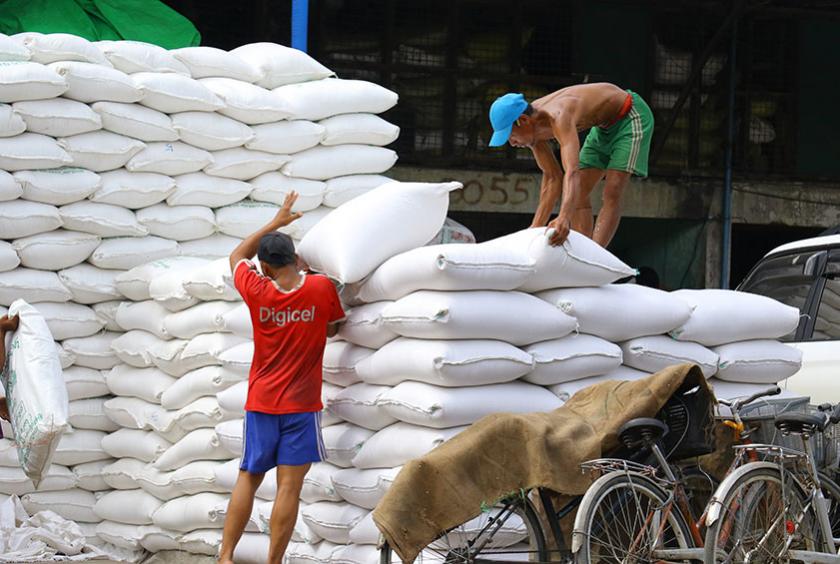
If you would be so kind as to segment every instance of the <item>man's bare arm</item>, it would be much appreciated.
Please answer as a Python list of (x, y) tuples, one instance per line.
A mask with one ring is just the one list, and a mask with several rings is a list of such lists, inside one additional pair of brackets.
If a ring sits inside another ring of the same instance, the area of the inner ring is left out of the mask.
[(554, 207), (561, 196), (563, 188), (563, 170), (555, 156), (550, 143), (542, 141), (531, 147), (534, 158), (542, 172), (540, 190), (539, 203), (532, 222), (532, 227), (543, 227), (548, 223)]
[(232, 252), (229, 259), (232, 271), (240, 261), (250, 259), (256, 254), (261, 237), (266, 234), (285, 226), (302, 216), (301, 212), (291, 212), (291, 209), (297, 199), (298, 194), (292, 190), (286, 197), (283, 204), (274, 218), (267, 224), (242, 241)]
[(553, 245), (562, 244), (566, 239), (570, 230), (572, 218), (579, 199), (580, 189), (579, 160), (580, 144), (577, 129), (571, 113), (563, 112), (553, 121), (553, 132), (561, 147), (561, 160), (564, 173), (562, 191), (563, 197), (558, 217), (548, 225), (556, 230), (549, 242)]

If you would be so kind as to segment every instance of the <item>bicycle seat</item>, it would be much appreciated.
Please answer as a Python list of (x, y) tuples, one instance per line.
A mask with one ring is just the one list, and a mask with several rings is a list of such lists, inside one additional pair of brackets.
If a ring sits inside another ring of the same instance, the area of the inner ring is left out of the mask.
[(668, 427), (665, 423), (658, 419), (652, 418), (637, 418), (626, 422), (619, 428), (618, 432), (619, 440), (629, 449), (636, 449), (654, 443), (665, 435), (668, 431)]
[(774, 423), (777, 429), (786, 435), (792, 434), (797, 435), (813, 435), (818, 432), (822, 432), (826, 425), (826, 420), (824, 416), (801, 413), (786, 413), (777, 416)]

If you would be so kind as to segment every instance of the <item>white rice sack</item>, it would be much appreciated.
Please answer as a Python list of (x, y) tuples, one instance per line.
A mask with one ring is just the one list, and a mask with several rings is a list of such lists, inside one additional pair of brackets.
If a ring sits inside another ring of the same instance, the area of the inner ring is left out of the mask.
[(141, 236), (148, 235), (148, 228), (140, 224), (132, 211), (109, 204), (96, 203), (84, 201), (62, 206), (59, 210), (65, 229), (98, 235), (102, 237)]
[(237, 305), (222, 301), (213, 301), (200, 304), (183, 311), (166, 315), (164, 322), (164, 327), (166, 334), (177, 338), (190, 339), (204, 333), (224, 331), (223, 316)]
[(216, 493), (202, 493), (196, 495), (180, 497), (167, 502), (153, 515), (154, 524), (162, 528), (185, 532), (193, 531), (197, 529), (208, 528), (223, 528), (224, 518), (217, 514), (216, 508), (227, 503), (227, 496)]
[(393, 483), (401, 468), (366, 469), (351, 468), (339, 470), (333, 474), (332, 479), (333, 485), (337, 493), (348, 502), (357, 506), (368, 509), (374, 509), (378, 503)]
[(254, 138), (246, 144), (247, 148), (271, 153), (284, 154), (293, 154), (314, 147), (322, 141), (325, 133), (325, 128), (319, 124), (304, 120), (296, 120), (292, 121), (283, 121), (252, 126)]
[(72, 487), (78, 487), (87, 491), (96, 492), (110, 489), (110, 487), (104, 480), (102, 476), (103, 469), (115, 462), (112, 458), (78, 465), (71, 468), (76, 482)]
[(262, 87), (245, 82), (228, 78), (205, 78), (198, 81), (224, 102), (224, 107), (220, 109), (218, 113), (248, 125), (255, 125), (274, 122), (289, 118), (291, 114), (289, 105), (287, 101)]
[(150, 431), (122, 428), (117, 431), (108, 435), (102, 439), (102, 448), (111, 456), (121, 459), (135, 459), (145, 462), (152, 462), (172, 445), (155, 433)]
[(99, 236), (86, 233), (62, 230), (58, 230), (48, 233), (44, 233), (15, 240), (12, 245), (24, 267), (36, 269), (57, 271), (77, 265), (85, 261), (99, 245), (101, 241)]
[(150, 427), (149, 419), (155, 412), (155, 408), (160, 409), (159, 407), (151, 403), (135, 397), (130, 397), (125, 396), (111, 398), (105, 402), (104, 407), (106, 415), (122, 427), (133, 429), (145, 429)]
[(20, 115), (14, 111), (12, 105), (0, 104), (0, 137), (12, 137), (23, 133), (26, 129), (26, 124)]
[(326, 182), (326, 190), (324, 196), (324, 205), (331, 207), (338, 207), (351, 200), (384, 184), (393, 182), (393, 180), (387, 177), (379, 175), (359, 174), (328, 179)]
[(93, 43), (82, 37), (65, 33), (24, 33), (16, 36), (24, 47), (28, 49), (31, 55), (30, 60), (37, 63), (46, 64), (59, 61), (81, 61), (110, 67), (111, 65), (100, 50)]
[(278, 170), (292, 158), (287, 155), (283, 155), (251, 150), (239, 147), (212, 152), (213, 162), (204, 169), (205, 173), (212, 176), (242, 180), (248, 180), (265, 173)]
[(248, 376), (253, 356), (254, 348), (252, 342), (245, 342), (223, 352), (219, 356), (219, 361), (221, 365), (245, 376)]
[(22, 299), (32, 303), (49, 302), (68, 302), (72, 297), (71, 293), (63, 285), (56, 274), (52, 272), (22, 268), (17, 268), (7, 272), (0, 273), (0, 305), (9, 306), (17, 299)]
[(105, 396), (110, 393), (101, 371), (89, 368), (78, 366), (72, 366), (63, 370), (63, 374), (69, 401)]
[(82, 304), (93, 304), (110, 301), (122, 297), (117, 289), (116, 278), (120, 270), (106, 270), (87, 264), (80, 264), (59, 272), (58, 277), (61, 282), (70, 292), (73, 296), (73, 301)]
[(313, 464), (304, 478), (301, 493), (301, 500), (307, 503), (312, 503), (320, 501), (342, 501), (342, 497), (338, 493), (334, 487), (333, 478), (342, 468), (326, 462), (319, 462)]
[(713, 351), (719, 355), (719, 368), (715, 376), (721, 380), (735, 382), (761, 384), (772, 384), (783, 380), (793, 375), (800, 369), (802, 362), (802, 351), (791, 346), (772, 340), (761, 340), (743, 341), (715, 347)]
[(388, 301), (383, 301), (357, 306), (348, 311), (344, 323), (340, 326), (338, 336), (350, 343), (373, 349), (378, 349), (400, 336), (385, 326), (381, 318), (382, 311), (394, 302)]
[[(216, 397), (221, 408), (229, 412), (239, 414), (243, 417), (245, 412), (244, 407), (247, 401), (248, 381), (243, 379), (243, 380), (221, 391), (217, 392)], [(236, 373), (241, 377), (242, 373)]]
[(325, 134), (321, 144), (329, 146), (344, 144), (364, 144), (378, 146), (388, 145), (396, 140), (399, 135), (400, 128), (373, 114), (358, 113), (354, 114), (347, 114), (331, 117), (319, 122), (325, 129)]
[(223, 207), (215, 210), (217, 227), (220, 232), (233, 237), (243, 239), (251, 234), (257, 229), (272, 220), (277, 213), (279, 206), (265, 203), (243, 201), (232, 205)]
[(95, 530), (99, 539), (115, 547), (136, 552), (140, 547), (140, 542), (143, 532), (141, 526), (131, 525), (110, 521), (103, 521), (95, 525)]
[(0, 63), (0, 102), (10, 103), (19, 101), (57, 98), (68, 90), (68, 85), (64, 78), (54, 70), (37, 63), (17, 61), (5, 61)]
[(216, 556), (221, 542), (223, 532), (219, 529), (198, 529), (185, 534), (182, 534), (178, 536), (179, 549), (194, 554), (201, 554), (207, 556)]
[(414, 249), (392, 257), (379, 266), (360, 288), (356, 297), (365, 302), (399, 299), (417, 290), (445, 290), (449, 291), (472, 290), (512, 290), (520, 286), (534, 272), (533, 263), (524, 253), (486, 245), (434, 245)]
[[(303, 521), (299, 512), (294, 526), (291, 538), (293, 542), (307, 542), (313, 544), (321, 540)], [(273, 500), (265, 502), (257, 502), (254, 507), (258, 517), (260, 529), (264, 531), (269, 531), (270, 527), (270, 518), (274, 504)], [(300, 503), (300, 509), (306, 507), (306, 503)]]
[(397, 161), (397, 155), (394, 151), (384, 148), (358, 144), (332, 146), (317, 146), (295, 154), (291, 156), (291, 160), (282, 168), (282, 172), (290, 177), (318, 180), (325, 180), (339, 176), (358, 174), (375, 174), (384, 172), (390, 169)]
[(174, 141), (179, 139), (178, 133), (173, 127), (172, 120), (164, 113), (136, 104), (130, 104), (111, 102), (95, 102), (91, 107), (96, 114), (101, 117), (102, 128), (112, 132), (148, 142), (159, 141)]
[(75, 356), (75, 366), (91, 368), (97, 370), (109, 370), (114, 367), (120, 362), (111, 348), (111, 344), (114, 339), (120, 336), (120, 333), (104, 331), (91, 336), (79, 338), (73, 338), (63, 341), (62, 345), (64, 349)]
[(67, 520), (88, 523), (96, 523), (102, 520), (91, 510), (97, 501), (93, 493), (79, 489), (71, 489), (63, 491), (35, 492), (26, 494), (21, 497), (21, 503), (30, 515), (43, 511), (51, 511)]
[(251, 141), (255, 136), (255, 132), (247, 125), (231, 118), (216, 113), (200, 112), (184, 112), (175, 114), (171, 117), (173, 126), (182, 141), (199, 148), (211, 151), (216, 151), (241, 146)]
[(338, 553), (344, 547), (325, 540), (313, 545), (297, 542), (290, 542), (286, 552), (289, 564), (309, 564), (325, 562), (332, 562), (333, 555)]
[(205, 492), (217, 492), (222, 493), (226, 491), (216, 484), (215, 475), (215, 469), (224, 463), (218, 461), (197, 461), (188, 464), (174, 471), (172, 475), (172, 482), (173, 486), (185, 494), (190, 495)]
[(256, 82), (260, 77), (260, 73), (249, 64), (234, 54), (220, 49), (204, 46), (197, 46), (174, 49), (169, 52), (187, 68), (193, 78), (224, 77), (250, 82)]
[(74, 429), (86, 429), (112, 432), (120, 428), (105, 415), (103, 404), (107, 400), (104, 398), (90, 398), (88, 399), (76, 400), (69, 403), (68, 421)]
[(192, 431), (198, 429), (208, 428), (213, 429), (217, 424), (226, 420), (234, 419), (238, 414), (224, 410), (219, 404), (217, 398), (212, 397), (204, 397), (194, 401), (172, 414), (172, 421), (181, 429), (185, 431)]
[(212, 176), (202, 172), (197, 172), (178, 176), (174, 179), (175, 189), (167, 198), (167, 204), (171, 206), (208, 206), (214, 208), (229, 205), (248, 197), (252, 190), (252, 185), (235, 179)]
[(60, 341), (73, 338), (90, 336), (100, 331), (103, 326), (101, 321), (90, 307), (84, 305), (72, 303), (59, 303), (44, 302), (33, 305), (44, 318), (54, 339)]
[(553, 394), (541, 387), (521, 382), (513, 382), (464, 388), (443, 388), (419, 382), (407, 382), (402, 383), (380, 396), (378, 402), (388, 414), (407, 423), (437, 428), (444, 428), (473, 423), (482, 417), (499, 411), (501, 405), (506, 412), (517, 413), (527, 413), (553, 410), (560, 407), (563, 403)]
[(96, 303), (91, 306), (97, 315), (104, 324), (104, 329), (108, 331), (123, 331), (116, 322), (115, 318), (117, 309), (122, 301), (119, 300), (108, 301)]
[(270, 546), (270, 539), (267, 535), (256, 532), (246, 532), (242, 536), (234, 551), (234, 560), (243, 564), (261, 564), (268, 561)]
[(54, 138), (39, 134), (26, 132), (14, 137), (0, 138), (0, 168), (8, 172), (27, 170), (52, 169), (70, 165), (74, 163), (74, 159)]
[(131, 79), (143, 94), (140, 104), (167, 114), (191, 111), (206, 111), (210, 112), (222, 109), (225, 105), (216, 95), (205, 86), (192, 78), (174, 73), (160, 72), (139, 72), (131, 75)]
[(339, 544), (345, 544), (349, 542), (349, 532), (361, 519), (367, 515), (368, 510), (345, 502), (331, 502), (323, 501), (310, 504), (301, 511), (301, 515), (305, 523), (320, 537)]
[(333, 75), (334, 73), (300, 50), (273, 43), (263, 42), (244, 45), (230, 51), (253, 68), (259, 77), (257, 84), (266, 88), (274, 88), (282, 85), (321, 79)]
[(93, 194), (90, 199), (94, 202), (109, 204), (132, 209), (142, 208), (156, 204), (167, 198), (175, 189), (175, 180), (165, 175), (146, 172), (131, 172), (121, 169), (102, 173), (101, 178), (101, 186)]
[(135, 267), (128, 271), (117, 276), (117, 286), (120, 292), (127, 298), (134, 301), (150, 300), (149, 288), (152, 281), (159, 276), (172, 272), (183, 270), (192, 270), (207, 264), (207, 260), (190, 257), (171, 257), (158, 260), (150, 261)]
[(135, 139), (107, 131), (95, 131), (58, 139), (58, 143), (72, 158), (73, 165), (98, 172), (113, 170), (124, 166), (136, 155), (144, 149), (145, 144)]
[(0, 241), (0, 272), (5, 272), (9, 270), (13, 270), (20, 265), (20, 258), (12, 245), (4, 241)]
[(352, 461), (353, 466), (360, 469), (377, 468), (393, 468), (404, 464), (427, 453), (467, 428), (462, 426), (443, 429), (436, 429), (417, 426), (402, 422), (398, 422), (379, 431), (371, 437), (367, 438)]
[(249, 310), (247, 304), (242, 303), (223, 315), (223, 324), (224, 330), (232, 333), (237, 336), (247, 339), (253, 339), (253, 328)]
[(708, 346), (713, 346), (740, 341), (762, 339), (777, 339), (794, 332), (799, 324), (799, 310), (781, 303), (771, 298), (755, 294), (725, 290), (706, 289), (704, 290), (679, 290), (672, 293), (692, 308), (692, 315), (685, 324), (671, 332), (672, 337), (682, 341), (693, 341)]
[(525, 347), (525, 351), (533, 356), (535, 363), (534, 369), (523, 378), (525, 381), (545, 386), (605, 374), (619, 367), (622, 361), (622, 351), (618, 346), (603, 339), (586, 334), (573, 334), (562, 338), (536, 343)]
[(297, 84), (289, 84), (273, 91), (290, 104), (293, 119), (305, 119), (317, 121), (334, 115), (356, 113), (368, 113), (375, 114), (382, 113), (396, 105), (398, 98), (397, 94), (379, 85), (367, 81), (336, 79), (329, 78), (321, 80)]
[(5, 34), (0, 34), (0, 61), (26, 61), (30, 60), (31, 56), (29, 49), (22, 45), (18, 38), (12, 38)]
[(144, 491), (138, 490), (118, 490), (110, 492), (99, 498), (93, 508), (94, 512), (102, 519), (128, 524), (138, 525), (151, 524), (153, 514), (162, 506), (162, 502)]
[[(133, 458), (121, 458), (108, 465), (102, 470), (102, 476), (108, 487), (118, 490), (137, 490), (139, 486), (138, 478), (143, 472), (146, 466), (146, 462)], [(128, 430), (123, 430), (138, 433), (142, 433), (142, 431)], [(114, 436), (121, 431), (107, 436), (109, 437)]]
[(206, 151), (180, 142), (157, 142), (148, 143), (144, 149), (128, 161), (125, 166), (127, 170), (134, 172), (152, 172), (174, 176), (200, 171), (214, 161), (212, 155)]
[(164, 408), (170, 410), (176, 410), (184, 407), (204, 396), (213, 396), (237, 383), (242, 381), (242, 376), (219, 366), (207, 366), (189, 372), (181, 377), (165, 390), (160, 398), (161, 403)]
[(336, 466), (344, 468), (353, 466), (353, 460), (367, 440), (374, 435), (373, 431), (348, 423), (340, 423), (322, 429), (322, 435), (327, 456), (326, 461)]
[(122, 41), (100, 41), (95, 44), (114, 67), (126, 73), (136, 73), (148, 71), (163, 72), (173, 72), (189, 76), (189, 69), (170, 52), (160, 46), (138, 41), (120, 40)]
[(241, 456), (243, 449), (243, 433), (244, 419), (232, 419), (217, 424), (214, 429), (219, 439), (221, 446), (229, 452), (231, 456)]
[(369, 348), (357, 346), (345, 341), (332, 341), (327, 343), (324, 351), (322, 367), (324, 380), (333, 384), (341, 386), (346, 386), (360, 382), (361, 379), (355, 368), (366, 358), (370, 357), (375, 351)]
[(406, 380), (410, 380), (448, 387), (473, 386), (509, 382), (531, 372), (534, 367), (534, 360), (531, 354), (502, 341), (490, 340), (429, 340), (398, 338), (384, 346), (357, 364), (356, 371), (363, 381), (372, 384), (394, 386)]
[(66, 137), (98, 130), (102, 128), (102, 122), (98, 114), (85, 104), (67, 99), (57, 98), (59, 99), (16, 102), (13, 106), (15, 113), (21, 117), (26, 124), (26, 130), (35, 133), (56, 137)]
[(359, 426), (376, 431), (397, 421), (389, 414), (376, 402), (384, 392), (390, 389), (390, 387), (363, 383), (357, 383), (343, 389), (327, 402), (326, 408), (332, 413), (342, 419)]
[(127, 331), (126, 333), (112, 341), (112, 348), (120, 360), (132, 366), (140, 368), (153, 366), (150, 350), (161, 344), (167, 342), (152, 334), (141, 330)]
[(179, 372), (183, 374), (187, 371), (210, 365), (221, 364), (220, 357), (226, 351), (234, 347), (250, 341), (227, 333), (206, 333), (198, 335), (190, 340), (181, 352), (179, 360), (183, 366)]
[(63, 224), (58, 210), (55, 206), (33, 202), (29, 202), (21, 200), (4, 202), (0, 208), (0, 238), (8, 240), (25, 237), (54, 230)]
[(291, 178), (277, 172), (269, 172), (252, 179), (250, 183), (253, 190), (250, 196), (253, 200), (282, 205), (287, 195), (293, 191), (298, 193), (298, 198), (292, 208), (292, 212), (307, 212), (317, 208), (322, 204), (325, 188), (325, 182)]
[(481, 291), (447, 292), (424, 291), (413, 292), (384, 309), (381, 315), (384, 325), (393, 331), (407, 337), (431, 339), (497, 339), (516, 345), (523, 345), (563, 337), (576, 329), (577, 321), (555, 307), (533, 296), (519, 292)]
[(124, 364), (120, 364), (105, 373), (105, 381), (111, 393), (115, 395), (127, 397), (135, 397), (151, 403), (161, 403), (161, 398), (164, 392), (178, 380), (156, 368), (139, 368)]
[[(433, 184), (415, 183), (393, 183), (382, 186), (349, 202), (329, 215), (329, 219), (320, 222), (306, 234), (297, 250), (313, 269), (346, 283), (358, 282), (373, 271), (384, 261), (397, 254), (424, 244), (433, 237), (444, 221), (450, 192), (462, 187), (458, 182)], [(355, 228), (361, 224), (368, 226), (364, 231)]]
[(140, 302), (124, 302), (118, 307), (116, 315), (116, 322), (126, 331), (138, 329), (146, 331), (153, 334), (162, 339), (167, 339), (172, 337), (165, 331), (164, 321), (166, 317), (170, 312), (158, 302), (151, 300), (147, 300)]
[(164, 238), (179, 241), (191, 240), (211, 236), (215, 231), (215, 217), (210, 207), (200, 206), (179, 206), (171, 207), (166, 204), (159, 204), (136, 211), (136, 216), (139, 223), (147, 228), (150, 234)]
[[(369, 550), (378, 554), (378, 546), (380, 542), (381, 534), (373, 519), (373, 511), (364, 518), (350, 531), (349, 536), (351, 544), (338, 556), (346, 558), (346, 550), (352, 549), (354, 552), (364, 550)], [(354, 559), (353, 562), (367, 562), (376, 555), (366, 554), (362, 558)]]
[[(245, 525), (245, 530), (246, 534), (261, 533), (261, 528), (259, 516), (257, 508), (257, 504), (253, 504), (252, 506), (250, 515)], [(226, 520), (229, 500), (225, 499), (224, 501), (220, 501), (213, 510), (216, 515), (222, 520)], [(262, 561), (257, 560), (256, 564), (260, 564)], [(262, 536), (266, 539), (265, 535), (254, 535), (257, 536)]]
[(574, 231), (570, 232), (568, 239), (560, 246), (552, 246), (548, 244), (550, 232), (543, 228), (533, 228), (524, 230), (489, 241), (485, 244), (505, 247), (526, 253), (534, 262), (535, 272), (519, 289), (528, 292), (535, 292), (555, 288), (604, 285), (625, 277), (635, 275), (636, 271), (625, 264), (605, 249), (590, 239)]
[(227, 460), (230, 455), (221, 446), (213, 428), (201, 428), (192, 431), (171, 447), (153, 463), (154, 467), (163, 471), (175, 469), (195, 460)]
[[(581, 332), (597, 336), (612, 342), (620, 342), (639, 337), (663, 334), (683, 325), (689, 318), (691, 310), (687, 305), (672, 294), (655, 289), (634, 284), (613, 284), (594, 288), (567, 288), (550, 290), (539, 293), (538, 297), (544, 299), (577, 319)], [(617, 311), (621, 311), (621, 317), (616, 316)], [(630, 319), (634, 320), (631, 324), (625, 321)]]
[(83, 430), (77, 429), (62, 436), (61, 440), (56, 450), (53, 461), (59, 464), (70, 466), (111, 458), (101, 447), (101, 442), (106, 433), (95, 430)]
[(152, 364), (172, 376), (178, 377), (191, 370), (198, 367), (192, 366), (186, 366), (181, 360), (181, 353), (190, 341), (179, 339), (167, 341), (162, 341), (158, 344), (152, 347), (148, 352), (148, 358), (151, 360)]
[(181, 546), (177, 539), (180, 537), (180, 533), (173, 531), (165, 530), (153, 525), (142, 527), (140, 542), (141, 547), (148, 551), (153, 553), (170, 550), (179, 550)]
[(94, 172), (79, 168), (64, 167), (55, 169), (36, 171), (21, 171), (14, 173), (14, 179), (18, 182), (21, 189), (21, 196), (27, 200), (55, 205), (63, 205), (83, 200), (98, 190), (101, 184), (101, 177)]
[(187, 257), (193, 257), (211, 260), (221, 258), (228, 259), (233, 250), (240, 244), (242, 239), (233, 237), (219, 233), (217, 233), (208, 237), (184, 242), (179, 244), (181, 255)]
[(192, 263), (193, 268), (207, 264), (207, 261), (200, 261), (200, 259), (194, 259), (190, 261), (179, 261), (176, 267), (170, 271), (156, 276), (149, 285), (149, 296), (163, 304), (169, 311), (179, 311), (196, 304), (198, 300), (188, 294), (183, 285), (190, 273), (184, 266)]
[(67, 61), (63, 61), (49, 64), (48, 68), (53, 74), (57, 74), (65, 84), (63, 96), (70, 99), (86, 103), (92, 103), (100, 101), (109, 101), (123, 103), (134, 103), (141, 99), (142, 93), (134, 84), (128, 75), (116, 69), (90, 63)]
[(712, 376), (718, 371), (718, 354), (697, 343), (677, 341), (667, 336), (651, 336), (634, 339), (621, 343), (624, 364), (637, 369), (654, 373), (673, 365), (688, 363), (697, 364), (707, 378)]
[(55, 343), (55, 347), (59, 358), (60, 364), (63, 370), (65, 370), (73, 365), (75, 361), (75, 356), (68, 352), (64, 350), (59, 343)]
[(116, 238), (103, 241), (90, 257), (89, 262), (98, 267), (105, 269), (128, 270), (149, 262), (164, 259), (178, 254), (179, 247), (177, 242), (151, 236), (139, 237)]
[(16, 200), (23, 195), (23, 190), (19, 181), (11, 174), (5, 171), (0, 171), (0, 201), (5, 202)]
[(35, 308), (22, 300), (16, 300), (9, 308), (9, 316), (19, 316), (19, 327), (15, 332), (6, 334), (6, 364), (0, 378), (5, 394), (18, 448), (19, 461), (24, 472), (37, 487), (45, 471), (53, 460), (56, 449), (62, 435), (68, 427), (68, 401), (60, 364), (47, 323)]
[(198, 267), (189, 273), (184, 280), (183, 285), (186, 292), (193, 297), (205, 301), (217, 300), (234, 301), (241, 300), (239, 293), (233, 286), (229, 257), (225, 256), (224, 258), (217, 259)]
[(332, 208), (321, 206), (313, 210), (308, 211), (301, 217), (288, 226), (281, 228), (280, 231), (285, 233), (292, 237), (296, 245), (299, 245), (299, 241), (303, 239), (309, 231), (334, 211)]

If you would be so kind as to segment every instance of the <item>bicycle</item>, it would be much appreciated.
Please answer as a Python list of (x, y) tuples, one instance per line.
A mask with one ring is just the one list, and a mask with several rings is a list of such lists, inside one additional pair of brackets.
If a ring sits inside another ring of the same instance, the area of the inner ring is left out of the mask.
[[(575, 521), (572, 548), (576, 563), (585, 564), (592, 562), (652, 562), (661, 560), (686, 562), (703, 558), (705, 510), (708, 497), (692, 500), (692, 488), (697, 499), (698, 487), (687, 487), (692, 480), (702, 480), (705, 475), (672, 466), (660, 447), (660, 440), (668, 431), (667, 426), (657, 419), (635, 419), (624, 424), (619, 431), (619, 438), (627, 448), (650, 451), (653, 464), (638, 464), (612, 458), (589, 461), (582, 466), (584, 470), (602, 472), (602, 476), (592, 484), (582, 499)], [(740, 413), (748, 405), (763, 397), (778, 395), (781, 391), (776, 385), (745, 398), (733, 401), (718, 400), (719, 404), (731, 407), (731, 418), (724, 418), (723, 423), (734, 430), (738, 442), (749, 443), (751, 428), (742, 421)], [(730, 471), (742, 462), (737, 458)], [(705, 476), (709, 484), (713, 484), (711, 477)]]
[(822, 405), (818, 414), (800, 413), (785, 413), (775, 417), (774, 426), (785, 436), (801, 436), (803, 451), (798, 451), (784, 446), (754, 444), (735, 447), (742, 454), (752, 452), (762, 455), (766, 460), (745, 463), (727, 476), (716, 491), (709, 505), (706, 518), (707, 530), (704, 542), (704, 562), (711, 564), (723, 562), (784, 562), (795, 561), (829, 563), (840, 563), (840, 555), (830, 519), (830, 513), (825, 490), (838, 491), (838, 486), (819, 472), (811, 443), (812, 438), (840, 421), (840, 403), (836, 406)]

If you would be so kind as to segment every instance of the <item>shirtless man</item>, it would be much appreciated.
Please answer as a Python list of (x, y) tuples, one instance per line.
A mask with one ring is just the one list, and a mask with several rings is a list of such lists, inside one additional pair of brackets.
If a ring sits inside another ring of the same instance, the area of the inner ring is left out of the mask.
[[(16, 316), (9, 318), (7, 314), (0, 317), (0, 371), (4, 370), (6, 359), (5, 343), (6, 333), (17, 330), (20, 319)], [(10, 416), (7, 402), (5, 397), (0, 396), (0, 418), (10, 421)], [(0, 428), (0, 438), (4, 437)]]
[[(509, 141), (512, 146), (530, 148), (542, 173), (539, 202), (531, 227), (549, 226), (556, 230), (550, 240), (551, 245), (563, 244), (571, 228), (588, 236), (605, 248), (612, 239), (619, 224), (623, 192), (632, 174), (646, 178), (650, 142), (653, 131), (653, 115), (640, 95), (608, 83), (595, 83), (570, 86), (528, 103), (522, 94), (509, 93), (497, 99), (490, 108), (490, 120), (494, 130), (489, 146), (498, 147)], [(597, 222), (593, 222), (591, 193), (595, 185), (605, 177), (603, 203)], [(549, 142), (555, 138), (560, 146), (562, 166), (558, 162)], [(562, 194), (562, 201), (558, 216), (549, 223), (552, 210)], [(590, 130), (581, 149), (577, 133), (586, 129)]]

